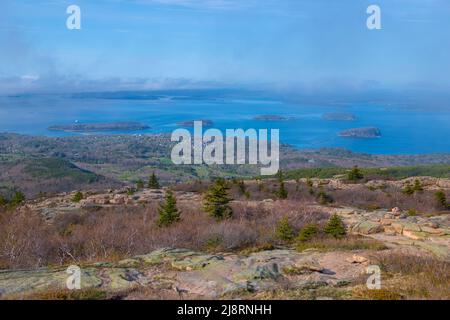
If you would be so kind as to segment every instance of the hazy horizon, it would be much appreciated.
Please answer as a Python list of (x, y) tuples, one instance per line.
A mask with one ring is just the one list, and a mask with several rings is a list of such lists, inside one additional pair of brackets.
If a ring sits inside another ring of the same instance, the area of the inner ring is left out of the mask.
[[(348, 1), (338, 4), (333, 1), (319, 0), (268, 0), (264, 1), (244, 0), (121, 0), (72, 1), (58, 0), (35, 1), (23, 0), (12, 1), (5, 0), (0, 5), (0, 94), (80, 92), (91, 91), (232, 88), (266, 90), (296, 93), (350, 94), (388, 92), (425, 94), (444, 93), (450, 88), (450, 41), (448, 37), (450, 4), (442, 0), (427, 1), (409, 0), (380, 0), (375, 3), (381, 7), (382, 30), (368, 30), (366, 26), (367, 8), (373, 1)], [(81, 9), (81, 30), (66, 29), (67, 7), (76, 3)]]

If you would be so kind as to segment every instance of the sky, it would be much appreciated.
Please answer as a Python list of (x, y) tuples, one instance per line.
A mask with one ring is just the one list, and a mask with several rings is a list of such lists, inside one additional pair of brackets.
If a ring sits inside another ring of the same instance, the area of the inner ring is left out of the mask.
[[(181, 0), (0, 0), (0, 94), (31, 92), (49, 92), (208, 87), (263, 87), (308, 90), (363, 90), (367, 88), (450, 90), (450, 1), (444, 0)], [(381, 9), (382, 30), (370, 30), (366, 27), (367, 7), (376, 3)], [(74, 4), (81, 8), (81, 30), (70, 30), (66, 28), (67, 7)]]

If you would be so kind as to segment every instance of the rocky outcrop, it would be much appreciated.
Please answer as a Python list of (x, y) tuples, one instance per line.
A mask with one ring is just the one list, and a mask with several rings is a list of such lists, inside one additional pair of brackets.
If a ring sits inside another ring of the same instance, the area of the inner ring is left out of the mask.
[[(343, 190), (350, 190), (362, 187), (362, 185), (370, 189), (384, 189), (388, 187), (403, 188), (408, 185), (414, 185), (415, 181), (418, 180), (423, 189), (432, 191), (441, 190), (450, 190), (450, 179), (443, 178), (427, 177), (417, 177), (409, 178), (398, 180), (371, 180), (365, 183), (347, 183), (344, 177), (340, 178), (326, 179), (310, 179), (314, 187), (328, 186), (334, 189)], [(308, 179), (300, 179), (299, 182), (306, 183)], [(296, 183), (293, 180), (292, 183)]]
[[(134, 206), (157, 201), (163, 201), (165, 190), (148, 189), (144, 189), (131, 194), (125, 189), (113, 190), (106, 193), (99, 193), (92, 191), (84, 192), (85, 198), (77, 202), (72, 201), (76, 192), (67, 193), (63, 193), (53, 197), (42, 200), (28, 201), (20, 210), (29, 210), (38, 212), (47, 220), (51, 220), (56, 216), (71, 213), (82, 213), (86, 210), (91, 210), (97, 208), (126, 205)], [(175, 192), (178, 202), (191, 201), (199, 201), (201, 195), (190, 192)]]
[(331, 214), (335, 213), (341, 216), (347, 226), (350, 233), (372, 237), (380, 240), (389, 245), (409, 247), (415, 247), (432, 253), (442, 258), (450, 260), (450, 215), (426, 216), (409, 216), (398, 208), (394, 208), (390, 210), (367, 211), (350, 207), (336, 208), (327, 208), (321, 206), (322, 210), (326, 210)]
[[(15, 271), (5, 270), (0, 270), (0, 298), (6, 297), (12, 295), (24, 294), (52, 289), (65, 289), (67, 280), (69, 276), (65, 268), (54, 269), (46, 268), (35, 270), (19, 270)], [(125, 289), (138, 284), (144, 284), (147, 280), (141, 272), (135, 269), (110, 267), (90, 266), (81, 269), (81, 282), (82, 288), (101, 288), (110, 290)]]
[(380, 224), (372, 221), (367, 220), (363, 220), (359, 222), (352, 226), (351, 231), (353, 233), (364, 235), (368, 235), (381, 232), (384, 231), (384, 227)]
[[(125, 290), (137, 286), (159, 286), (163, 280), (166, 286), (176, 288), (179, 292), (213, 298), (242, 291), (262, 291), (277, 288), (280, 281), (288, 281), (295, 287), (302, 289), (320, 286), (339, 286), (343, 283), (350, 284), (356, 282), (365, 271), (365, 261), (355, 259), (354, 254), (346, 252), (334, 252), (322, 253), (314, 251), (300, 253), (293, 250), (283, 250), (263, 251), (245, 256), (233, 254), (221, 255), (211, 255), (185, 249), (165, 248), (150, 253), (114, 263), (98, 263), (82, 267), (81, 284), (82, 288), (96, 288), (107, 291)], [(45, 290), (65, 288), (68, 275), (65, 268), (53, 269), (46, 268), (37, 270), (4, 270), (0, 272), (0, 294), (4, 297), (22, 294), (28, 294)], [(158, 266), (158, 271), (154, 273), (154, 266)]]

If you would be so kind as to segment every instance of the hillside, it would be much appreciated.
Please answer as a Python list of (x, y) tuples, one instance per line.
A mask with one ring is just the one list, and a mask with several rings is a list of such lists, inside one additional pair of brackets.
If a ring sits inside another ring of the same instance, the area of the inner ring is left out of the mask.
[[(25, 193), (27, 197), (34, 197), (41, 193), (57, 193), (71, 191), (77, 189), (104, 189), (110, 187), (117, 187), (122, 186), (120, 182), (110, 179), (104, 177), (79, 167), (67, 160), (53, 157), (33, 157), (17, 155), (13, 156), (0, 155), (0, 190), (7, 190), (16, 188)], [(5, 193), (0, 191), (0, 194)]]
[[(403, 180), (391, 181), (368, 180), (355, 183), (340, 179), (307, 179), (283, 181), (287, 197), (279, 198), (280, 180), (228, 181), (232, 216), (216, 220), (204, 211), (205, 191), (212, 186), (206, 182), (173, 185), (181, 219), (163, 227), (158, 224), (158, 207), (164, 199), (167, 189), (140, 188), (131, 192), (129, 188), (113, 189), (105, 191), (83, 191), (78, 199), (76, 193), (65, 193), (24, 202), (15, 208), (0, 208), (0, 299), (254, 299), (448, 299), (450, 295), (450, 206), (434, 197), (440, 191), (448, 199), (450, 195), (450, 179), (411, 177)], [(67, 265), (80, 265), (82, 273), (82, 290), (65, 290)], [(366, 288), (367, 266), (379, 266), (384, 285), (380, 291)], [(412, 183), (416, 187), (411, 195), (403, 190)]]
[[(34, 195), (40, 192), (68, 191), (78, 189), (95, 188), (109, 185), (114, 186), (124, 184), (133, 185), (140, 179), (146, 180), (155, 171), (163, 183), (167, 184), (214, 177), (223, 177), (250, 178), (259, 175), (258, 166), (245, 165), (233, 166), (227, 165), (219, 166), (195, 165), (177, 166), (170, 161), (171, 143), (169, 135), (106, 135), (56, 138), (10, 134), (0, 134), (1, 173), (1, 183), (15, 186), (26, 191), (27, 195)], [(377, 155), (361, 154), (341, 149), (299, 150), (283, 144), (280, 154), (282, 170), (292, 170), (302, 168), (311, 168), (311, 170), (299, 170), (288, 174), (289, 177), (328, 177), (345, 172), (346, 168), (357, 165), (363, 168), (378, 168), (398, 166), (414, 166), (410, 168), (391, 168), (386, 171), (379, 169), (366, 169), (375, 174), (398, 178), (414, 175), (448, 176), (448, 165), (450, 161), (450, 154), (408, 155)], [(426, 167), (420, 167), (424, 165), (433, 165)]]

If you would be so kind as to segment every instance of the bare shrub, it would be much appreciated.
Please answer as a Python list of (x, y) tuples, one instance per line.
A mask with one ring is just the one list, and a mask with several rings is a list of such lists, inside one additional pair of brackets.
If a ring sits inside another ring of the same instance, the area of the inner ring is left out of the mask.
[(303, 206), (292, 200), (285, 200), (268, 203), (258, 203), (250, 201), (232, 203), (236, 214), (229, 220), (218, 222), (203, 212), (201, 204), (190, 201), (180, 201), (178, 205), (182, 213), (179, 221), (165, 228), (157, 227), (157, 201), (143, 205), (107, 207), (84, 213), (75, 213), (59, 216), (50, 224), (45, 223), (41, 217), (35, 214), (10, 213), (2, 216), (0, 228), (0, 263), (2, 268), (36, 267), (51, 264), (63, 265), (70, 263), (83, 263), (99, 261), (114, 261), (135, 255), (144, 254), (163, 247), (175, 247), (196, 250), (243, 250), (258, 247), (270, 247), (279, 243), (275, 236), (277, 224), (281, 217), (287, 216), (295, 231), (310, 223), (323, 224), (328, 220), (328, 214), (314, 211)]
[(258, 243), (259, 235), (257, 230), (248, 228), (248, 224), (232, 221), (225, 221), (221, 223), (212, 225), (200, 235), (199, 239), (203, 247), (208, 248), (208, 245), (216, 245), (216, 249), (225, 250), (237, 250), (248, 247), (254, 246)]
[(450, 299), (450, 262), (438, 259), (432, 255), (414, 254), (400, 251), (396, 252), (381, 253), (376, 256), (375, 263), (379, 264), (383, 271), (391, 275), (399, 275), (406, 276), (401, 285), (400, 293), (404, 296), (411, 299)]
[(58, 254), (57, 238), (39, 216), (30, 212), (9, 212), (2, 215), (0, 219), (0, 266), (6, 268), (29, 267), (38, 267), (49, 262), (57, 260)]
[(340, 205), (353, 206), (365, 209), (382, 208), (388, 208), (399, 207), (405, 210), (413, 209), (422, 212), (436, 212), (437, 210), (434, 205), (435, 200), (432, 192), (428, 191), (419, 192), (412, 195), (404, 194), (400, 188), (389, 186), (383, 189), (379, 189), (371, 190), (364, 186), (361, 186), (350, 189), (352, 190), (330, 190), (328, 191), (332, 196), (336, 204)]

